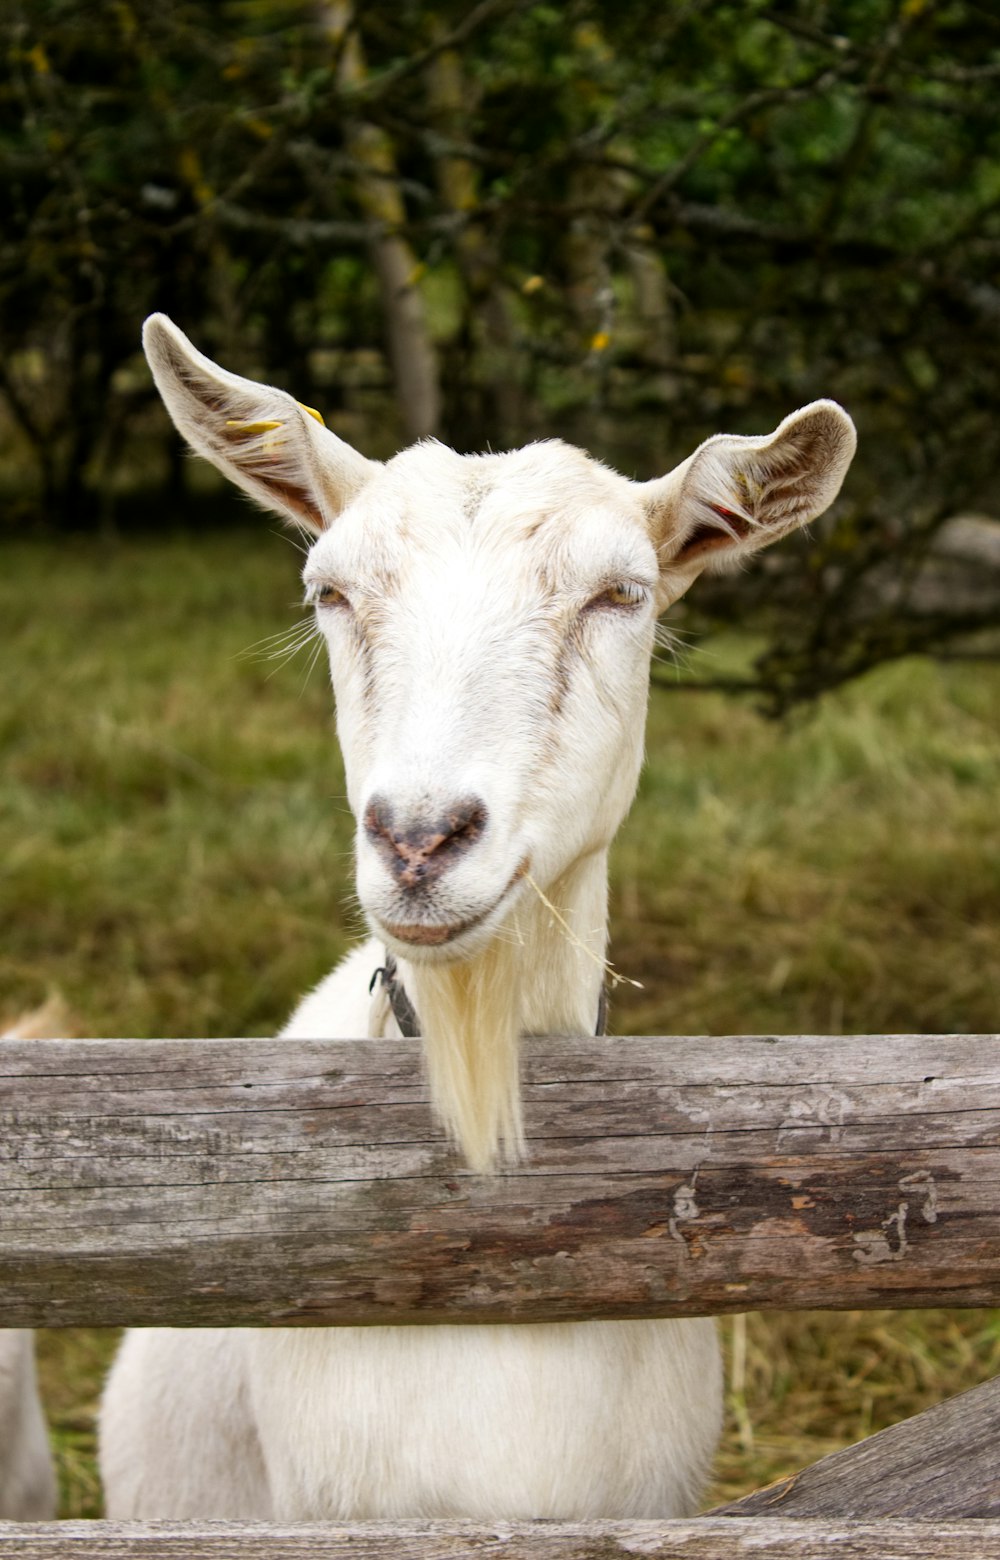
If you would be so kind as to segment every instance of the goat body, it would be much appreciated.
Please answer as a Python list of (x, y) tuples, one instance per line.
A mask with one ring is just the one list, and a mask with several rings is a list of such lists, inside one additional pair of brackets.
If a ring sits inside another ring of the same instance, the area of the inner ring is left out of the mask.
[[(215, 1517), (298, 1520), (465, 1516), (470, 1518), (644, 1516), (692, 1511), (720, 1429), (721, 1381), (715, 1326), (711, 1320), (469, 1326), (130, 1331), (107, 1387), (102, 1418), (102, 1469), (111, 1517)], [(370, 973), (383, 959), (380, 944), (369, 943), (352, 953), (304, 1004), (285, 1034), (347, 1038), (368, 1031)]]
[[(821, 512), (834, 498), (855, 447), (851, 420), (831, 402), (814, 402), (765, 438), (715, 437), (666, 478), (635, 484), (558, 442), (473, 458), (424, 442), (382, 466), (358, 456), (287, 395), (230, 375), (198, 354), (170, 322), (157, 315), (146, 325), (146, 350), (168, 409), (191, 444), (254, 497), (315, 536), (303, 576), (329, 651), (350, 804), (357, 820), (357, 892), (377, 940), (355, 951), (304, 1001), (285, 1033), (290, 1037), (378, 1039), (397, 1031), (383, 994), (368, 991), (388, 948), (419, 1017), (433, 1108), (474, 1174), (527, 1158), (518, 1076), (518, 1039), (523, 1033), (589, 1034), (598, 1008), (606, 941), (608, 848), (637, 785), (655, 618), (706, 567), (743, 556)], [(719, 1431), (722, 1381), (713, 1322), (691, 1320), (494, 1326), (131, 1332), (110, 1377), (102, 1412), (102, 1465), (110, 1517), (313, 1519), (398, 1517), (561, 1518), (676, 1516), (693, 1510)]]

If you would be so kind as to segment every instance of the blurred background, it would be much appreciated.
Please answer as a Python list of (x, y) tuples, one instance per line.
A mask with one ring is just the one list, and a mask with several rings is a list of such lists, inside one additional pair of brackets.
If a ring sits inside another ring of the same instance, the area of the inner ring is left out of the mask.
[[(714, 431), (759, 433), (818, 395), (842, 400), (859, 424), (860, 453), (834, 512), (739, 576), (704, 582), (669, 620), (675, 648), (654, 665), (648, 766), (615, 860), (614, 962), (644, 989), (622, 988), (613, 1021), (634, 1033), (988, 1031), (1000, 1028), (1000, 416), (1000, 13), (984, 0), (691, 0), (350, 4), (343, 0), (8, 1), (0, 18), (0, 605), (4, 630), (0, 804), (0, 1003), (10, 1016), (50, 1003), (39, 1030), (145, 1036), (269, 1033), (361, 931), (350, 902), (351, 835), (324, 671), (300, 625), (297, 545), (182, 453), (137, 349), (142, 317), (161, 308), (226, 368), (288, 387), (369, 456), (433, 435), (466, 452), (560, 435), (637, 478), (659, 475)], [(1000, 1369), (1000, 1317), (990, 1312), (727, 1318), (730, 1414), (715, 1497), (751, 1488)], [(60, 1459), (64, 1515), (98, 1513), (92, 1413), (111, 1338), (102, 1332), (49, 1333), (42, 1341), (44, 1383)]]

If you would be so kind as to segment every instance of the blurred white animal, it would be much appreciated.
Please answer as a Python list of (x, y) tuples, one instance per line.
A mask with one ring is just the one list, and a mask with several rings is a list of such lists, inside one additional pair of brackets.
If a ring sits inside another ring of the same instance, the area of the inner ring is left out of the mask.
[[(0, 1330), (0, 1519), (16, 1521), (41, 1521), (53, 1519), (56, 1513), (56, 1484), (46, 1425), (38, 1393), (33, 1334), (29, 1329)], [(55, 998), (3, 1028), (3, 1037), (29, 1039), (56, 1036), (69, 1032), (66, 1009), (60, 998)]]
[(33, 1333), (28, 1330), (0, 1330), (0, 1519), (19, 1521), (42, 1521), (54, 1518), (56, 1507), (55, 1480), (45, 1421), (38, 1394), (35, 1365)]
[[(427, 441), (382, 464), (363, 459), (288, 395), (228, 374), (203, 357), (165, 317), (155, 315), (145, 326), (146, 352), (169, 413), (190, 443), (253, 497), (315, 536), (303, 577), (329, 652), (350, 802), (357, 821), (357, 891), (376, 940), (353, 952), (304, 1002), (285, 1033), (333, 1039), (398, 1033), (385, 993), (368, 996), (372, 973), (392, 955), (400, 988), (419, 1019), (434, 1107), (471, 1168), (481, 1174), (524, 1157), (517, 1046), (521, 1033), (592, 1034), (599, 1011), (606, 938), (607, 850), (633, 795), (641, 763), (649, 662), (657, 615), (707, 567), (739, 559), (821, 513), (836, 495), (856, 445), (852, 421), (831, 401), (808, 405), (764, 438), (716, 436), (665, 478), (635, 484), (558, 441), (499, 455), (465, 457)], [(102, 1414), (102, 1464), (110, 1517), (315, 1519), (397, 1517), (564, 1518), (673, 1516), (693, 1510), (718, 1436), (722, 1384), (713, 1322), (690, 1320), (502, 1326), (131, 1332), (110, 1378)]]

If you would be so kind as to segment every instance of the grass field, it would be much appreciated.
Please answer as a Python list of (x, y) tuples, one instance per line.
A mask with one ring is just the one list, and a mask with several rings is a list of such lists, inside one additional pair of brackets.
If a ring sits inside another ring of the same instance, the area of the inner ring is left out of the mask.
[[(61, 991), (81, 1035), (266, 1035), (361, 930), (349, 896), (351, 836), (324, 667), (306, 675), (307, 650), (284, 666), (253, 646), (297, 621), (297, 553), (262, 522), (258, 530), (92, 544), (3, 544), (0, 595), (6, 646), (0, 728), (0, 1006), (13, 1013)], [(1000, 1027), (1000, 671), (907, 663), (887, 668), (787, 728), (765, 724), (749, 708), (712, 694), (654, 695), (647, 770), (615, 857), (614, 960), (645, 989), (622, 991), (613, 1016), (622, 1032), (990, 1031)], [(753, 1316), (722, 1324), (730, 1356), (730, 1414), (714, 1498), (747, 1489), (1000, 1370), (1000, 1317), (994, 1312)], [(64, 1515), (95, 1515), (100, 1507), (92, 1454), (95, 1395), (113, 1340), (100, 1332), (66, 1331), (41, 1340), (43, 1380), (60, 1460)], [(736, 634), (707, 645), (693, 662), (718, 673), (744, 664), (752, 645)]]

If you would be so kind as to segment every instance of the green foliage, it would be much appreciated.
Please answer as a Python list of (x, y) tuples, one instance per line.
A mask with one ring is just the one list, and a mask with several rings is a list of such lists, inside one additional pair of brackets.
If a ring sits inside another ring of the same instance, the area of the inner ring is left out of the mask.
[[(465, 449), (557, 432), (642, 475), (652, 475), (719, 427), (758, 432), (812, 396), (834, 395), (854, 412), (863, 442), (837, 531), (823, 530), (809, 558), (795, 554), (766, 653), (748, 679), (780, 710), (906, 650), (965, 645), (996, 613), (941, 612), (931, 623), (898, 604), (892, 631), (855, 607), (881, 568), (901, 579), (950, 513), (992, 505), (999, 446), (1000, 245), (1000, 20), (972, 0), (800, 0), (665, 7), (661, 1), (539, 3), (359, 5), (346, 37), (312, 0), (165, 0), (154, 8), (103, 0), (84, 10), (66, 0), (14, 0), (0, 22), (0, 199), (7, 214), (0, 244), (0, 441), (10, 457), (0, 471), (17, 523), (36, 511), (60, 529), (110, 522), (120, 496), (168, 480), (175, 505), (191, 485), (136, 352), (141, 318), (154, 307), (173, 313), (207, 351), (239, 370), (287, 383), (377, 455), (401, 437), (383, 339), (392, 302), (377, 285), (371, 259), (383, 228), (370, 220), (354, 160), (358, 125), (379, 133), (429, 314), (428, 341), (445, 388), (442, 437)], [(365, 60), (346, 78), (340, 67), (357, 40)], [(440, 63), (450, 61), (457, 101), (441, 86)]]

